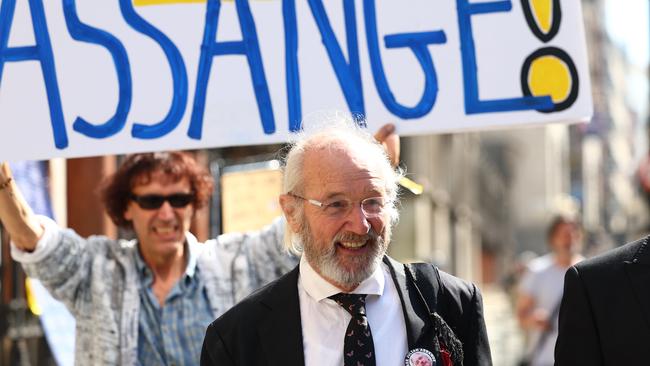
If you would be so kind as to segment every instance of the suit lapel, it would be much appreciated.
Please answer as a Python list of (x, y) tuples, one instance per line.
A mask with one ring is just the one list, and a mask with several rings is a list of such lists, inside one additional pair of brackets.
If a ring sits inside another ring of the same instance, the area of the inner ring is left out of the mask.
[(648, 239), (646, 237), (631, 261), (624, 261), (624, 267), (628, 276), (629, 277), (636, 296), (641, 305), (641, 309), (643, 313), (647, 325), (650, 327), (650, 252), (648, 252)]
[(404, 269), (404, 265), (386, 256), (383, 261), (388, 265), (392, 277), (400, 297), (407, 333), (409, 349), (421, 347), (430, 348), (431, 340), (424, 337), (428, 334), (430, 339), (431, 324), (429, 314), (421, 297), (411, 283), (407, 279)]
[(262, 311), (268, 311), (267, 315), (260, 323), (258, 331), (268, 365), (291, 365), (304, 366), (304, 358), (298, 289), (297, 284), (299, 272), (297, 267), (280, 279), (276, 284), (261, 301)]
[[(258, 330), (264, 353), (269, 365), (291, 365), (304, 366), (304, 353), (303, 348), (299, 298), (297, 284), (299, 271), (297, 267), (280, 279), (276, 284), (261, 301), (262, 311), (267, 311), (268, 315), (261, 320)], [(386, 256), (384, 260), (388, 267), (393, 281), (400, 297), (407, 333), (409, 349), (421, 347), (430, 348), (432, 327), (424, 301), (413, 286), (407, 279), (402, 264)], [(282, 336), (278, 336), (278, 330), (282, 330)]]

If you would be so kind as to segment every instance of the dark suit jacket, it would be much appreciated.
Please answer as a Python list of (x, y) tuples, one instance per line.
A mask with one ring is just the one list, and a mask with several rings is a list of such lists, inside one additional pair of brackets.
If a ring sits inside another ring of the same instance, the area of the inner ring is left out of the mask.
[[(221, 366), (236, 365), (292, 365), (300, 366), (304, 364), (299, 298), (297, 283), (299, 274), (297, 266), (293, 271), (257, 291), (214, 321), (208, 328), (204, 342), (200, 364)], [(491, 365), (490, 351), (483, 316), (481, 294), (473, 284), (441, 272), (441, 282), (445, 295), (443, 299), (438, 299), (439, 314), (447, 321), (463, 344), (465, 361), (463, 365)], [(430, 349), (433, 342), (433, 328), (423, 302), (410, 281), (402, 274), (396, 273), (395, 266), (402, 265), (391, 259), (385, 258), (384, 262), (388, 264), (392, 277), (400, 296), (406, 324), (409, 349), (418, 348)]]
[(604, 254), (582, 262), (570, 268), (565, 277), (564, 293), (559, 315), (559, 333), (555, 350), (556, 365), (578, 366), (583, 365), (595, 366), (602, 365), (650, 365), (650, 250), (648, 246), (648, 237), (615, 249)]

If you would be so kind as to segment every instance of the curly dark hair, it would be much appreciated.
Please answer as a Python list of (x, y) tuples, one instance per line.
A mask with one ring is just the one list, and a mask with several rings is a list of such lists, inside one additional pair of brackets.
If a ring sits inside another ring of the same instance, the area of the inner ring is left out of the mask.
[(132, 223), (124, 218), (124, 213), (127, 208), (134, 185), (145, 184), (150, 182), (154, 173), (161, 172), (174, 183), (186, 177), (189, 181), (194, 197), (193, 205), (196, 210), (208, 204), (214, 185), (213, 178), (207, 170), (199, 165), (189, 153), (176, 151), (166, 152), (144, 153), (129, 155), (114, 174), (105, 179), (100, 190), (100, 196), (109, 216), (116, 226), (131, 229)]

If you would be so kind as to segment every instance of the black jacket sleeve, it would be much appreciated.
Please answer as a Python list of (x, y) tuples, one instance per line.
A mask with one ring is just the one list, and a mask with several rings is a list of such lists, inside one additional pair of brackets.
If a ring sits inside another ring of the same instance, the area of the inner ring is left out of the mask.
[(214, 326), (211, 324), (207, 329), (202, 348), (200, 364), (203, 366), (233, 366), (234, 363), (227, 351), (224, 343)]
[(492, 365), (491, 356), (486, 327), (484, 317), (481, 293), (477, 287), (472, 284), (473, 293), (469, 317), (469, 328), (468, 341), (464, 346), (464, 365), (483, 365), (488, 366)]
[(559, 332), (555, 349), (555, 366), (561, 366), (594, 366), (603, 365), (603, 359), (591, 304), (588, 298), (584, 284), (579, 272), (575, 267), (570, 267), (565, 276), (564, 291), (559, 314)]
[(440, 277), (442, 288), (441, 298), (438, 304), (438, 312), (452, 328), (463, 344), (463, 365), (492, 366), (491, 354), (484, 317), (482, 298), (480, 291), (474, 284), (440, 271)]

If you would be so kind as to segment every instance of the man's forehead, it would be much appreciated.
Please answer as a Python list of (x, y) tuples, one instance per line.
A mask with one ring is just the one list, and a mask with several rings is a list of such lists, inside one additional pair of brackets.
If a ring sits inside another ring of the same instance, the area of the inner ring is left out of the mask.
[(353, 149), (314, 149), (307, 152), (305, 156), (303, 174), (305, 191), (315, 191), (325, 195), (343, 194), (347, 192), (366, 193), (382, 193), (385, 189), (386, 179), (383, 175), (378, 159), (368, 157)]
[(179, 176), (173, 174), (167, 173), (161, 170), (155, 170), (150, 172), (140, 174), (132, 179), (132, 188), (138, 187), (145, 188), (151, 186), (162, 186), (175, 184), (180, 182), (181, 184), (185, 183), (189, 184), (189, 180), (185, 177)]
[(304, 193), (307, 196), (321, 200), (344, 198), (361, 199), (370, 197), (383, 196), (386, 194), (386, 190), (382, 180), (374, 179), (375, 180), (360, 182), (348, 181), (330, 182), (319, 184), (311, 184), (305, 186)]

